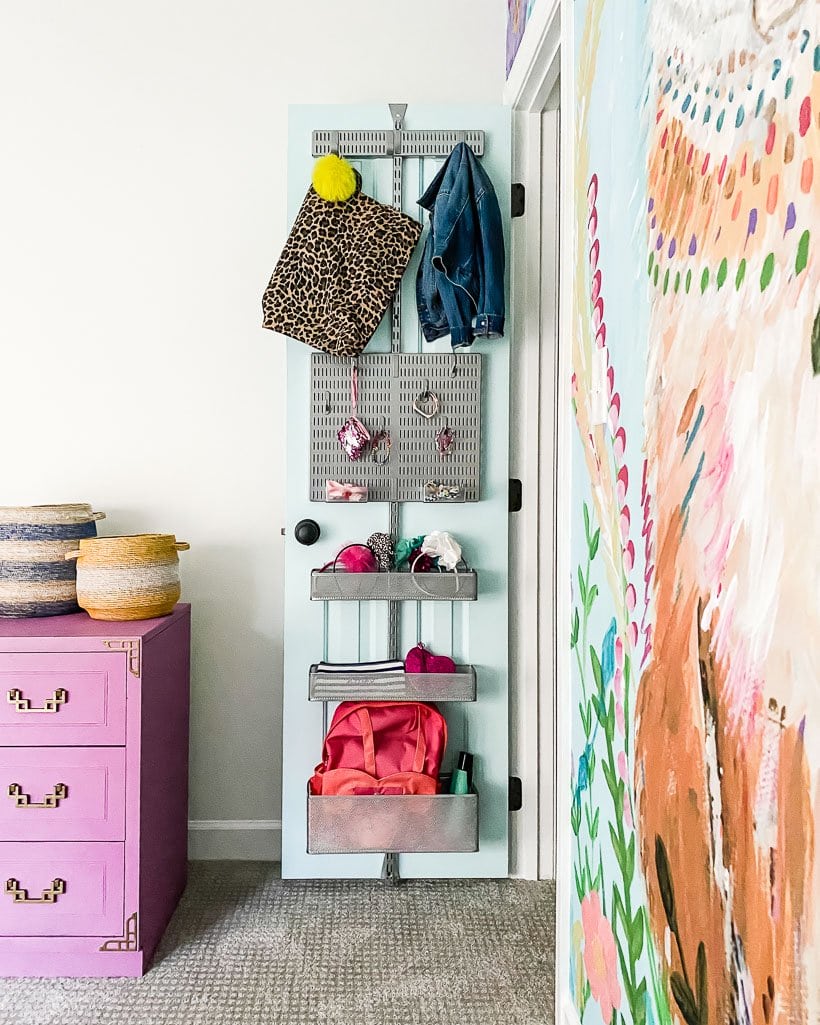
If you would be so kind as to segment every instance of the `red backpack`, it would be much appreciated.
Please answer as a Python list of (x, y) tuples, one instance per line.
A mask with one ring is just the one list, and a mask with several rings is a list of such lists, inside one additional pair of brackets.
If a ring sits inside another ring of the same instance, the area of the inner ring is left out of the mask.
[(347, 702), (340, 704), (336, 710), (324, 743), (323, 758), (310, 782), (310, 793), (327, 795), (400, 794), (436, 794), (439, 790), (439, 773), (447, 737), (446, 721), (434, 705), (415, 702), (374, 701), (365, 703)]

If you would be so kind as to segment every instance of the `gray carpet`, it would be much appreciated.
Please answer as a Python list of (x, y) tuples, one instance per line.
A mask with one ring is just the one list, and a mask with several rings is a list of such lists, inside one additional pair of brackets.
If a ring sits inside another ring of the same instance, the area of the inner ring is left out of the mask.
[(271, 863), (203, 862), (192, 864), (188, 888), (147, 976), (138, 980), (0, 980), (0, 1025), (366, 1025), (548, 1025), (552, 1020), (554, 890), (552, 884), (514, 881), (403, 882), (398, 888), (375, 882), (282, 882)]

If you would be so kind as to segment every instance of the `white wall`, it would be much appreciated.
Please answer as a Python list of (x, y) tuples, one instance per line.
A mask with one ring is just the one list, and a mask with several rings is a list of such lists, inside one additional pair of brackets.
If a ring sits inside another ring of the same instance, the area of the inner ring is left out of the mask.
[[(145, 0), (138, 4), (97, 0), (28, 3), (0, 0), (0, 504), (87, 500), (108, 513), (103, 532), (169, 531), (192, 543), (182, 560), (184, 598), (194, 603), (191, 819), (250, 820), (274, 829), (279, 816), (282, 576), (284, 346), (260, 326), (260, 297), (285, 237), (287, 104), (373, 100), (388, 102), (501, 102), (505, 5), (499, 0), (368, 0), (345, 6), (328, 0), (289, 4), (267, 0)], [(223, 852), (265, 855), (274, 836), (267, 830), (231, 842), (229, 833), (205, 833), (199, 840), (227, 839)]]

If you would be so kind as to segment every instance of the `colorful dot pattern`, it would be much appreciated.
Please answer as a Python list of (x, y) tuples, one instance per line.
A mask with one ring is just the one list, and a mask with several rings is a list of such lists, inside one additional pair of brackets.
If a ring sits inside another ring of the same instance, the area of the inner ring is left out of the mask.
[(812, 259), (812, 196), (817, 187), (815, 168), (820, 159), (820, 43), (806, 30), (790, 34), (791, 54), (767, 58), (750, 51), (733, 52), (699, 75), (679, 50), (665, 58), (656, 79), (655, 132), (649, 160), (649, 199), (647, 213), (649, 239), (648, 278), (663, 294), (754, 289), (762, 291), (800, 277)]

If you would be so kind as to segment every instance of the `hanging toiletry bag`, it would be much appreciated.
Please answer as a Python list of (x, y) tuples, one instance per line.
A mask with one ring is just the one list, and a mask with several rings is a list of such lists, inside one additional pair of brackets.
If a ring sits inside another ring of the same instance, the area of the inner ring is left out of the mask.
[(446, 721), (434, 706), (422, 702), (346, 702), (338, 705), (324, 743), (323, 758), (310, 782), (311, 793), (317, 795), (433, 795), (439, 792), (439, 774), (447, 737)]
[(312, 186), (306, 195), (263, 298), (263, 326), (340, 357), (355, 357), (363, 350), (374, 333), (397, 288), (421, 234), (422, 226), (409, 216), (362, 193), (359, 185), (351, 198), (341, 202), (325, 201)]

